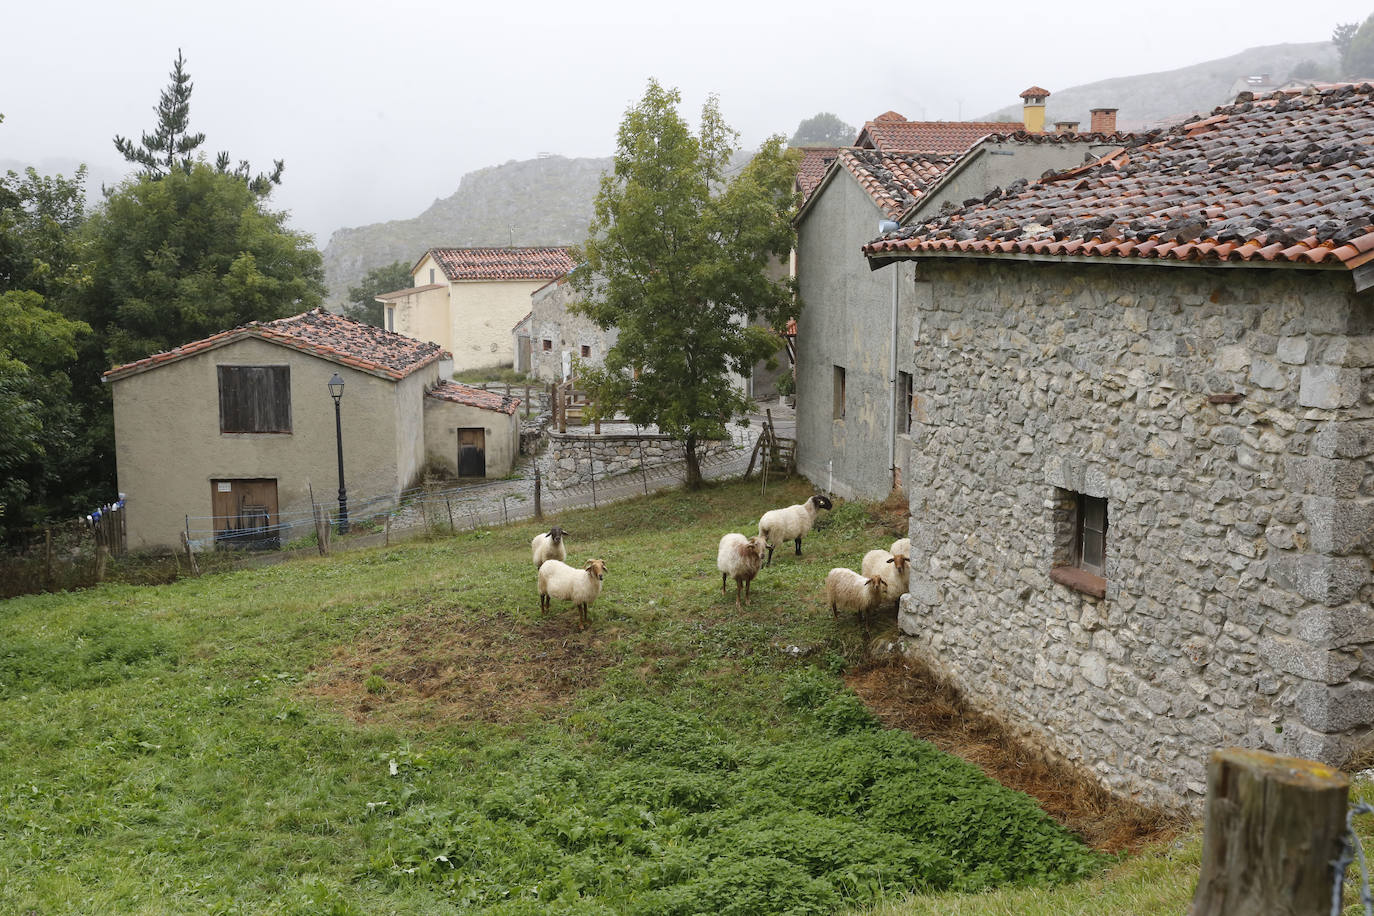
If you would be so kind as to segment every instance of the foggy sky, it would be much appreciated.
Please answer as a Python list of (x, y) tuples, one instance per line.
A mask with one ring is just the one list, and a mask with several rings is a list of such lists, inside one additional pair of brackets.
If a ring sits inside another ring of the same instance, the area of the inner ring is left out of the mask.
[(683, 90), (685, 112), (693, 119), (707, 93), (719, 94), (722, 113), (750, 147), (772, 133), (791, 134), (800, 120), (825, 109), (856, 126), (889, 108), (915, 119), (970, 119), (1011, 103), (1032, 83), (1053, 90), (1106, 78), (1171, 69), (1270, 43), (1326, 41), (1336, 23), (1363, 20), (1374, 8), (1372, 0), (1294, 6), (1281, 0), (1121, 7), (1020, 2), (853, 4), (705, 0), (691, 5), (527, 0), (523, 3), (307, 2), (47, 2), (9, 0), (1, 14), (0, 160), (20, 160), (50, 171), (76, 160), (89, 163), (97, 181), (129, 172), (110, 142), (116, 132), (135, 139), (155, 125), (154, 108), (180, 46), (194, 81), (190, 128), (206, 133), (209, 156), (222, 149), (262, 170), (284, 157), (287, 170), (271, 204), (291, 212), (291, 226), (312, 233), (322, 249), (334, 229), (414, 216), (438, 198), (452, 194), (465, 171), (542, 154), (610, 156), (622, 113), (642, 95), (648, 77)]

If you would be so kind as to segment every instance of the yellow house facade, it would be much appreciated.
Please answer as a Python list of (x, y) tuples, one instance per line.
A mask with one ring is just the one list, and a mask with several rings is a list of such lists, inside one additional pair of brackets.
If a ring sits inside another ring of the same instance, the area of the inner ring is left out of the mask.
[(437, 344), (452, 354), (455, 370), (514, 365), (515, 355), (510, 329), (530, 310), (530, 295), (550, 281), (567, 273), (574, 266), (568, 249), (563, 247), (513, 248), (431, 248), (412, 267), (413, 287), (376, 296), (384, 308), (386, 329)]

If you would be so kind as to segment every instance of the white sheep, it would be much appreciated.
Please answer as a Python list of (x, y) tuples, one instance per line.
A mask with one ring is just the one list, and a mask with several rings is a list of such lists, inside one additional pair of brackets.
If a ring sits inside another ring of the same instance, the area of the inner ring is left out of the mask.
[(856, 611), (864, 625), (867, 626), (867, 612), (876, 607), (882, 602), (886, 584), (880, 575), (864, 576), (845, 568), (832, 568), (827, 576), (825, 583), (826, 599), (831, 608), (833, 616), (838, 617), (838, 608)]
[(761, 568), (767, 543), (761, 535), (749, 538), (737, 533), (728, 533), (719, 540), (717, 566), (722, 575), (722, 594), (726, 595), (726, 581), (733, 576), (737, 586), (737, 608), (741, 608), (741, 589), (743, 593), (743, 603), (748, 604), (750, 584)]
[(896, 598), (908, 591), (909, 581), (909, 558), (904, 554), (896, 554), (880, 549), (874, 549), (864, 555), (861, 565), (861, 574), (867, 576), (879, 575), (884, 581), (889, 598)]
[(561, 561), (566, 559), (566, 548), (563, 541), (567, 533), (559, 526), (554, 526), (546, 533), (540, 533), (531, 540), (532, 558), (536, 570), (548, 559), (556, 559)]
[(588, 607), (599, 596), (606, 569), (605, 561), (598, 559), (590, 560), (583, 569), (578, 570), (559, 560), (549, 559), (539, 566), (538, 575), (541, 612), (549, 610), (553, 598), (573, 603), (579, 611), (579, 625), (585, 629), (589, 621)]
[(801, 556), (801, 540), (811, 529), (819, 509), (829, 510), (833, 508), (831, 501), (825, 496), (817, 494), (812, 496), (804, 503), (766, 512), (759, 520), (759, 532), (766, 540), (768, 553), (766, 565), (771, 566), (771, 558), (776, 543), (795, 540), (795, 554)]
[(910, 561), (911, 553), (911, 542), (909, 537), (905, 537), (894, 541), (889, 549), (890, 553), (895, 556), (901, 555), (907, 557)]

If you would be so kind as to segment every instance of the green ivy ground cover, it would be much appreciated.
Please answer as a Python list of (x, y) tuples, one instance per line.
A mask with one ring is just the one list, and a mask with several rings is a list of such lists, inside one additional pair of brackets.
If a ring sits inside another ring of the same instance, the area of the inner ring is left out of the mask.
[[(490, 722), (456, 719), (357, 724), (336, 704), (314, 691), (336, 652), (415, 620), (463, 620), (489, 628), (539, 622), (526, 525), (141, 589), (118, 586), (0, 602), (0, 878), (0, 911), (344, 913), (463, 911), (502, 913), (825, 913), (923, 891), (975, 892), (998, 886), (1051, 887), (1099, 872), (1106, 862), (1045, 817), (1030, 799), (987, 780), (976, 769), (907, 735), (880, 728), (838, 676), (866, 642), (854, 621), (832, 622), (819, 593), (825, 571), (891, 539), (859, 506), (840, 506), (805, 542), (806, 557), (784, 556), (754, 584), (755, 605), (740, 613), (720, 594), (713, 547), (724, 530), (748, 531), (763, 509), (805, 498), (800, 484), (759, 496), (756, 486), (730, 485), (695, 495), (676, 493), (562, 518), (573, 559), (606, 558), (606, 591), (592, 609), (602, 676), (561, 706)], [(374, 672), (366, 688), (381, 703), (396, 686)], [(804, 662), (773, 650), (778, 641), (814, 649)]]

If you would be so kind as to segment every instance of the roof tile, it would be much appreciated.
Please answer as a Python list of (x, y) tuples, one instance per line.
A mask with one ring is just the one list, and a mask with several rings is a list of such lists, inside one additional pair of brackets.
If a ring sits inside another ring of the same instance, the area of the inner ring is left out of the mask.
[(557, 278), (570, 271), (574, 265), (570, 250), (565, 247), (509, 248), (432, 248), (427, 252), (443, 270), (449, 281), (479, 280), (545, 280)]
[(399, 379), (449, 355), (436, 343), (417, 340), (317, 308), (298, 315), (266, 322), (253, 322), (108, 370), (103, 377), (107, 382), (135, 374), (247, 338), (261, 339), (387, 378)]
[(521, 402), (518, 398), (510, 397), (486, 390), (447, 380), (442, 380), (426, 392), (427, 396), (435, 399), (514, 415)]
[(872, 257), (902, 252), (1039, 253), (1046, 239), (1064, 243), (1052, 253), (1189, 260), (1269, 261), (1354, 267), (1353, 261), (1374, 249), (1374, 183), (1363, 178), (1374, 171), (1374, 85), (1342, 86), (1311, 95), (1279, 93), (1217, 109), (1212, 115), (1136, 137), (1116, 134), (1123, 148), (1090, 164), (905, 228), (866, 247)]

